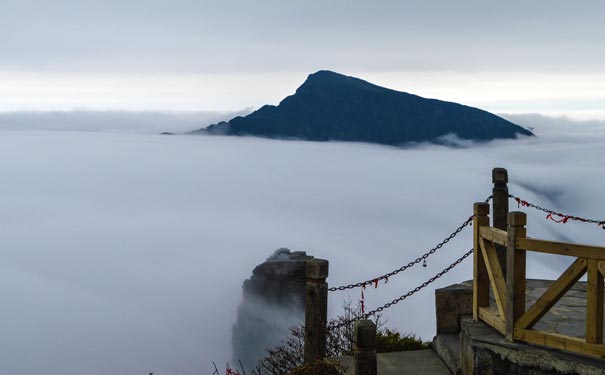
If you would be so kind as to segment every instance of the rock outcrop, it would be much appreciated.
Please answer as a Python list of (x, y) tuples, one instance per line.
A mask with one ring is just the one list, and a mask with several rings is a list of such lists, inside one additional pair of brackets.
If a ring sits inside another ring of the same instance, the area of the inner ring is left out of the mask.
[(238, 310), (237, 319), (232, 331), (233, 360), (235, 364), (241, 360), (245, 367), (250, 369), (255, 367), (259, 360), (266, 356), (266, 349), (274, 347), (289, 335), (289, 328), (303, 322), (304, 318), (304, 307), (306, 276), (306, 260), (314, 258), (299, 250), (294, 252), (283, 248), (277, 250), (263, 263), (255, 267), (250, 278), (243, 283), (243, 298)]

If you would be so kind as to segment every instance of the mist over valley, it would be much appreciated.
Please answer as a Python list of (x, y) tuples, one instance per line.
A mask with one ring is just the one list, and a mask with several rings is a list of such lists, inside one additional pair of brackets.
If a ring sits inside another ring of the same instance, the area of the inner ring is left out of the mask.
[[(221, 364), (231, 360), (231, 331), (242, 296), (242, 283), (255, 267), (281, 246), (330, 260), (330, 286), (368, 279), (408, 263), (442, 239), (472, 214), (472, 204), (491, 195), (491, 167), (508, 168), (510, 192), (540, 205), (573, 214), (602, 220), (604, 211), (600, 196), (605, 184), (601, 171), (605, 153), (605, 123), (594, 121), (587, 123), (531, 115), (510, 118), (517, 124), (532, 127), (536, 137), (488, 142), (453, 148), (422, 143), (402, 148), (356, 143), (285, 141), (246, 137), (204, 136), (159, 136), (157, 130), (186, 130), (191, 121), (174, 118), (171, 126), (135, 126), (129, 130), (127, 123), (117, 132), (115, 117), (91, 132), (63, 123), (63, 127), (40, 118), (35, 124), (0, 125), (0, 193), (0, 236), (3, 240), (3, 257), (0, 287), (4, 305), (0, 312), (2, 358), (0, 374), (56, 374), (211, 373), (211, 361)], [(386, 325), (430, 339), (434, 334), (434, 289), (473, 277), (469, 259), (425, 291), (385, 311)], [(471, 230), (466, 230), (428, 260), (427, 267), (416, 267), (365, 293), (370, 308), (391, 300), (428, 279), (472, 247)], [(528, 235), (557, 240), (602, 244), (604, 231), (595, 225), (548, 222), (541, 213), (524, 209), (529, 215)], [(529, 277), (554, 278), (570, 260), (529, 257)], [(345, 298), (359, 299), (358, 292), (330, 293), (329, 315), (338, 314)]]

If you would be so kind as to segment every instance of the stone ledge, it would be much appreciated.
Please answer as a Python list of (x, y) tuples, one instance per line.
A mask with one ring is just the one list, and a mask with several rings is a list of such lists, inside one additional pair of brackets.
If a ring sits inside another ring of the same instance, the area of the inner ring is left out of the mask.
[(464, 282), (435, 290), (435, 297), (437, 334), (457, 334), (460, 330), (460, 320), (461, 316), (472, 314), (472, 285)]
[(511, 343), (505, 340), (501, 334), (482, 322), (475, 322), (471, 317), (464, 317), (461, 321), (461, 357), (463, 374), (500, 374), (523, 375), (545, 375), (566, 374), (589, 375), (605, 374), (605, 361), (572, 354), (553, 349), (548, 349), (521, 343)]
[(432, 348), (438, 356), (446, 365), (452, 374), (457, 375), (462, 374), (461, 363), (460, 336), (459, 334), (441, 334), (434, 337), (432, 344)]

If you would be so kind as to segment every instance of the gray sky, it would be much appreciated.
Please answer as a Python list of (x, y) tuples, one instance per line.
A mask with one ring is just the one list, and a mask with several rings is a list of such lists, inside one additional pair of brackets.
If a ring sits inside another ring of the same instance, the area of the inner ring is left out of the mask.
[(29, 109), (70, 109), (76, 107), (103, 109), (235, 110), (276, 102), (294, 91), (309, 73), (323, 68), (358, 76), (397, 89), (482, 106), (494, 111), (583, 112), (604, 111), (605, 51), (605, 28), (602, 21), (605, 5), (602, 1), (451, 1), (447, 0), (399, 1), (209, 1), (165, 0), (49, 1), (5, 0), (0, 7), (0, 78), (4, 84), (0, 91), (0, 110)]

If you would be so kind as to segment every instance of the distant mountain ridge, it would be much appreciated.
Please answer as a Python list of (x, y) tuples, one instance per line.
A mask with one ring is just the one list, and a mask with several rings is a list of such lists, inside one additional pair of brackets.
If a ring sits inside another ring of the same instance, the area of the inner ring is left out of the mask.
[(426, 98), (381, 87), (359, 79), (324, 70), (310, 75), (294, 94), (283, 99), (278, 106), (266, 105), (244, 117), (239, 116), (194, 132), (199, 133), (322, 141), (349, 141), (396, 145), (412, 142), (436, 141), (441, 137), (452, 134), (462, 139), (473, 140), (514, 139), (519, 135), (532, 136), (531, 132), (500, 117), (483, 110), (455, 103)]

